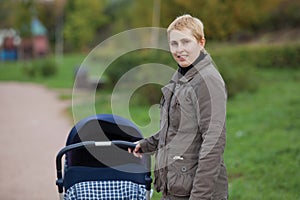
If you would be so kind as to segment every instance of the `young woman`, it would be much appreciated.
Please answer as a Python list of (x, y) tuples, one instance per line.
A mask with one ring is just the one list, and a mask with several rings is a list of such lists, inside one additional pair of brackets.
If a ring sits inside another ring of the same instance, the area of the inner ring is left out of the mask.
[(174, 59), (178, 64), (178, 70), (173, 76), (169, 84), (162, 88), (163, 96), (161, 100), (161, 119), (160, 130), (154, 135), (138, 142), (132, 153), (139, 158), (144, 153), (155, 153), (156, 158), (155, 169), (154, 173), (155, 177), (154, 185), (156, 190), (162, 193), (162, 199), (167, 200), (184, 200), (188, 199), (193, 200), (220, 200), (227, 199), (228, 194), (226, 169), (223, 160), (223, 156), (226, 140), (226, 132), (225, 125), (227, 96), (224, 82), (221, 76), (217, 70), (210, 56), (204, 49), (205, 44), (205, 40), (202, 22), (197, 18), (188, 15), (184, 15), (175, 19), (169, 26), (167, 30), (170, 50)]

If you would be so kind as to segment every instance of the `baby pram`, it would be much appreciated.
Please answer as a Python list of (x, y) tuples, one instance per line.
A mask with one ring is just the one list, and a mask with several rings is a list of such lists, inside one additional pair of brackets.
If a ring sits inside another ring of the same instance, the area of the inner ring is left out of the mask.
[[(89, 117), (78, 122), (72, 129), (67, 139), (66, 146), (58, 152), (56, 159), (57, 179), (56, 183), (60, 195), (60, 199), (71, 200), (75, 199), (79, 200), (110, 199), (120, 200), (143, 199), (150, 199), (151, 182), (152, 182), (150, 170), (151, 162), (149, 155), (144, 155), (142, 159), (134, 157), (133, 155), (128, 153), (127, 149), (136, 147), (134, 142), (143, 138), (138, 128), (133, 123), (126, 119), (116, 115), (108, 114), (101, 114)], [(65, 154), (65, 163), (62, 168), (62, 158)]]

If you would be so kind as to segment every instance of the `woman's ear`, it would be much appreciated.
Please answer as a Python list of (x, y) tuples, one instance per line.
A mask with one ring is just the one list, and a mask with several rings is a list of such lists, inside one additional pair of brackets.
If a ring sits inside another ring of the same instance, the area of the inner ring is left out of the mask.
[(205, 42), (206, 42), (205, 38), (201, 38), (203, 39), (200, 39), (199, 44), (204, 47), (205, 47)]

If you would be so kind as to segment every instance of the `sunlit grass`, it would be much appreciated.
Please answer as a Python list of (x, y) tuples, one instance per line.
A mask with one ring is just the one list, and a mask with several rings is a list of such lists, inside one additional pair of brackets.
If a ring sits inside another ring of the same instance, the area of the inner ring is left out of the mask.
[(263, 70), (261, 74), (263, 79), (260, 89), (254, 94), (241, 94), (228, 102), (227, 141), (227, 146), (225, 154), (225, 160), (228, 168), (230, 184), (230, 199), (299, 199), (300, 195), (298, 188), (300, 187), (300, 172), (297, 170), (300, 165), (300, 146), (299, 142), (300, 137), (299, 133), (300, 127), (300, 95), (298, 87), (300, 83), (300, 70)]

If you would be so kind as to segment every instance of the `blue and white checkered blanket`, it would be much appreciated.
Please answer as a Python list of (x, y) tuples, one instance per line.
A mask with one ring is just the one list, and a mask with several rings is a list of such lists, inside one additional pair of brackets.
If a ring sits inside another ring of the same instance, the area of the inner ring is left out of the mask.
[(78, 183), (68, 189), (64, 196), (64, 200), (146, 200), (146, 190), (144, 185), (140, 185), (129, 181), (90, 181)]

